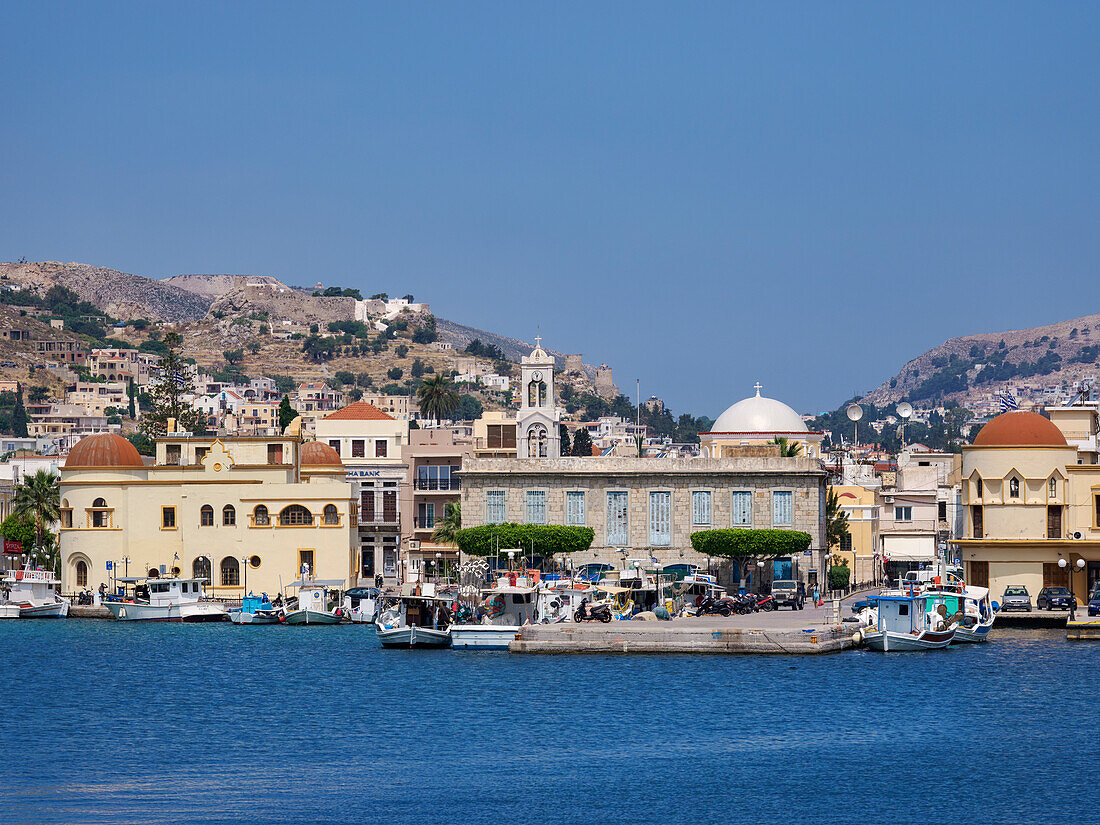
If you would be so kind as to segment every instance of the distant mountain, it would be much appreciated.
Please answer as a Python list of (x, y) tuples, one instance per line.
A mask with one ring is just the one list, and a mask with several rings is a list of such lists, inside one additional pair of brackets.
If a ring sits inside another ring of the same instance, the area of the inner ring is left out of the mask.
[(944, 402), (953, 402), (965, 407), (972, 406), (978, 399), (1006, 386), (1040, 388), (1054, 384), (1065, 385), (1100, 373), (1100, 313), (1033, 328), (953, 338), (906, 363), (898, 373), (866, 396), (866, 400), (881, 407), (903, 399), (925, 407)]
[[(483, 330), (467, 326), (437, 317), (437, 329), (441, 339), (452, 344), (456, 350), (463, 350), (473, 339), (479, 339), (482, 343), (499, 347), (509, 361), (519, 363), (522, 357), (530, 355), (534, 344)], [(558, 367), (563, 368), (565, 364), (565, 353), (546, 348), (548, 353), (554, 356)], [(595, 367), (583, 363), (583, 372), (591, 382), (595, 377)]]
[(173, 276), (162, 280), (161, 282), (210, 299), (212, 301), (232, 291), (246, 286), (263, 284), (276, 289), (281, 288), (292, 289), (273, 276), (251, 276), (220, 274), (210, 275), (190, 274)]
[(154, 321), (198, 321), (207, 314), (211, 301), (205, 297), (171, 284), (137, 275), (79, 263), (39, 262), (35, 263), (0, 263), (0, 284), (7, 284), (42, 296), (54, 285), (64, 286), (113, 317), (124, 319), (145, 318)]

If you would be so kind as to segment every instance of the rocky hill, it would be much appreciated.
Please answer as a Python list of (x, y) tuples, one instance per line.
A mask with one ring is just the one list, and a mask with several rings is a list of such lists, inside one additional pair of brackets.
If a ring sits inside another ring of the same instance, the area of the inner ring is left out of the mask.
[[(494, 345), (501, 349), (509, 361), (518, 363), (522, 357), (531, 354), (534, 344), (483, 330), (467, 326), (443, 319), (437, 317), (437, 326), (441, 339), (451, 343), (455, 350), (462, 350), (472, 341), (476, 339), (487, 345)], [(565, 368), (565, 353), (546, 348), (549, 353), (554, 356), (559, 368)], [(591, 381), (595, 379), (595, 367), (582, 363), (584, 375)]]
[(0, 284), (8, 284), (41, 296), (55, 285), (64, 286), (110, 315), (120, 319), (145, 318), (154, 321), (178, 322), (199, 320), (207, 314), (211, 301), (207, 298), (169, 283), (106, 268), (77, 263), (37, 262), (33, 263), (0, 263)]
[(180, 288), (213, 301), (229, 292), (243, 287), (264, 285), (275, 290), (292, 289), (277, 278), (270, 276), (249, 276), (222, 274), (218, 275), (209, 275), (192, 274), (173, 276), (162, 280), (161, 283)]
[(1052, 385), (1069, 385), (1086, 377), (1100, 374), (1100, 315), (1090, 315), (1079, 318), (1027, 329), (965, 336), (951, 339), (907, 362), (898, 373), (866, 396), (867, 400), (879, 406), (906, 399), (920, 407), (950, 401), (971, 408), (991, 392), (1006, 387), (1042, 387)]

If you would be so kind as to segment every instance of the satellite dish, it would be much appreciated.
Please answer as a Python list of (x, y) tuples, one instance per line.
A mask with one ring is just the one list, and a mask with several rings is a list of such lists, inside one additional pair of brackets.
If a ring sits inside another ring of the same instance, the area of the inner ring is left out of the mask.
[(908, 402), (904, 401), (897, 404), (896, 409), (897, 415), (903, 419), (908, 419), (913, 413), (913, 406)]
[(863, 415), (863, 410), (861, 406), (855, 403), (851, 403), (846, 409), (846, 414), (848, 418), (854, 422), (860, 420)]

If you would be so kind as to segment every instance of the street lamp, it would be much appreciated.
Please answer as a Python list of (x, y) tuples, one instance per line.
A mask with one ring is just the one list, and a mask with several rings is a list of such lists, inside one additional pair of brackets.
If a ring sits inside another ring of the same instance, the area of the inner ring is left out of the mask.
[(439, 578), (439, 571), (441, 563), (442, 557), (442, 553), (438, 551), (435, 554), (435, 578), (437, 585)]
[(243, 572), (242, 585), (242, 599), (247, 593), (247, 571), (249, 564), (249, 559), (247, 556), (241, 558)]
[[(1076, 601), (1072, 586), (1073, 583), (1072, 578), (1073, 571), (1067, 559), (1063, 557), (1058, 559), (1058, 566), (1062, 569), (1067, 571), (1067, 578), (1068, 588), (1071, 598), (1070, 612), (1069, 619), (1075, 621), (1075, 613), (1074, 608)], [(1083, 570), (1085, 567), (1085, 560), (1079, 557), (1076, 562), (1076, 568)]]

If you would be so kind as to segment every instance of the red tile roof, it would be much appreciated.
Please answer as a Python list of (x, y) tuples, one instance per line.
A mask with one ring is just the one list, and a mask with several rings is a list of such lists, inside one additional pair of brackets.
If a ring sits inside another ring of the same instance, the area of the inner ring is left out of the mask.
[(326, 416), (324, 420), (395, 420), (393, 417), (365, 401), (358, 401)]

